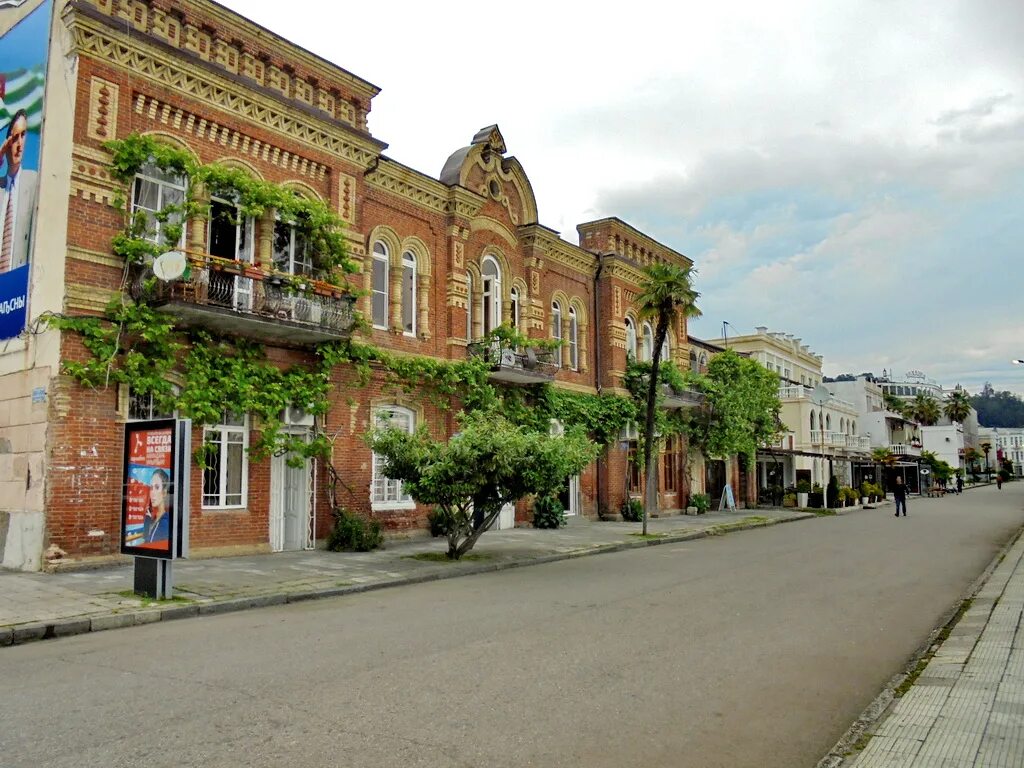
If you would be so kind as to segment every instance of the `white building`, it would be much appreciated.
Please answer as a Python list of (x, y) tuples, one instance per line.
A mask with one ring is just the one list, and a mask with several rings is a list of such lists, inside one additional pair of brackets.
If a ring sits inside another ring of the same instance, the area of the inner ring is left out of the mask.
[[(997, 471), (1001, 466), (1001, 462), (1005, 458), (1013, 463), (1014, 473), (1018, 478), (1024, 476), (1024, 428), (1016, 427), (1000, 427), (996, 428), (978, 427), (979, 451), (982, 444), (987, 443), (991, 445), (989, 456), (989, 467)], [(983, 458), (979, 464), (982, 469), (986, 466)]]

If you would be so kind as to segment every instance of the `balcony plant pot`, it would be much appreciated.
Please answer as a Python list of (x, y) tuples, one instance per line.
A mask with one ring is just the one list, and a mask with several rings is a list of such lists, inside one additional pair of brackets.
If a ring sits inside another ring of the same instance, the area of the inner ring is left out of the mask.
[(809, 506), (808, 501), (809, 497), (809, 493), (805, 492), (799, 492), (796, 494), (797, 498), (797, 506), (801, 508), (806, 508)]
[(825, 497), (824, 492), (820, 491), (809, 493), (809, 506), (812, 508), (823, 508), (825, 503)]
[(869, 498), (866, 496), (862, 496), (860, 500), (862, 505), (867, 505), (869, 502)]

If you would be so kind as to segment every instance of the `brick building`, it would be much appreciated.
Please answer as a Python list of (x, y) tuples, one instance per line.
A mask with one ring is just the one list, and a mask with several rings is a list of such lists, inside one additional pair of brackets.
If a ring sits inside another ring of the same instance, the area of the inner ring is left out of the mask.
[[(89, 389), (60, 371), (63, 363), (84, 358), (81, 338), (34, 322), (44, 313), (99, 314), (122, 288), (126, 263), (111, 252), (111, 239), (124, 227), (104, 142), (131, 134), (146, 134), (189, 152), (202, 163), (221, 163), (325, 202), (344, 220), (362, 291), (356, 307), (366, 320), (364, 340), (396, 354), (459, 360), (472, 352), (472, 342), (504, 322), (530, 337), (564, 341), (553, 364), (516, 354), (494, 361), (494, 377), (510, 386), (547, 381), (578, 392), (621, 392), (628, 350), (643, 360), (654, 338), (633, 307), (644, 266), (656, 262), (687, 264), (689, 259), (613, 217), (581, 224), (575, 246), (541, 223), (527, 172), (508, 152), (497, 125), (483, 128), (448, 158), (438, 179), (386, 157), (386, 145), (366, 128), (377, 87), (208, 0), (57, 0), (53, 14), (51, 51), (49, 62), (39, 212), (31, 279), (29, 332), (0, 348), (0, 549), (4, 566), (37, 569), (48, 546), (75, 558), (115, 556), (118, 551), (124, 423), (153, 415), (152, 403), (122, 387)], [(302, 254), (271, 213), (226, 227), (213, 216), (187, 221), (184, 250), (195, 262), (191, 275), (162, 306), (184, 324), (262, 341), (270, 359), (282, 365), (309, 360), (315, 344), (349, 336), (343, 299), (318, 291), (299, 302), (274, 293), (273, 269), (300, 274)], [(221, 424), (195, 425), (193, 441), (215, 444), (214, 470), (192, 469), (191, 542), (195, 554), (226, 554), (312, 547), (331, 525), (325, 495), (325, 473), (314, 459), (293, 467), (282, 456), (253, 460), (245, 453), (258, 427), (246, 414), (225, 414)], [(398, 393), (376, 374), (366, 386), (354, 387), (351, 370), (333, 371), (331, 407), (319, 426), (336, 437), (332, 462), (344, 481), (346, 506), (379, 517), (392, 532), (423, 530), (426, 514), (381, 473), (362, 437), (380, 413), (409, 428), (425, 422), (437, 437), (452, 433), (451, 414)], [(630, 487), (639, 496), (639, 479), (627, 470), (631, 434), (624, 437), (565, 489), (569, 512), (589, 516), (616, 510)], [(137, 209), (181, 194), (182, 181), (144, 170), (133, 184), (131, 204)], [(661, 462), (662, 509), (679, 510), (686, 502), (678, 446), (668, 445)], [(684, 320), (669, 330), (669, 354), (684, 369), (693, 359)], [(219, 258), (245, 262), (245, 274), (228, 280), (213, 267)], [(313, 428), (310, 416), (288, 410), (288, 428), (299, 437)], [(503, 527), (528, 518), (526, 505), (501, 517)], [(692, 490), (703, 488), (705, 472), (697, 466)], [(214, 301), (215, 290), (226, 291), (227, 303)]]

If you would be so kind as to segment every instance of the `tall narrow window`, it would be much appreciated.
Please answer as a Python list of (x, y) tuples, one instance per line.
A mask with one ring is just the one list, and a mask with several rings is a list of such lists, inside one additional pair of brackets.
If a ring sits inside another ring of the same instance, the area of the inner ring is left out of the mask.
[[(135, 178), (132, 212), (142, 212), (146, 220), (146, 229), (145, 238), (155, 243), (183, 246), (185, 242), (184, 210), (167, 210), (174, 206), (182, 206), (185, 200), (186, 178), (159, 169), (154, 163), (145, 163)], [(169, 240), (168, 228), (176, 225), (181, 225), (180, 235), (176, 243)], [(165, 221), (160, 221), (158, 216), (162, 211), (168, 214)]]
[(578, 339), (578, 325), (576, 312), (573, 307), (569, 307), (568, 311), (569, 319), (569, 336), (568, 340), (570, 363), (572, 370), (578, 370), (579, 366)]
[(402, 311), (403, 331), (406, 336), (416, 336), (416, 285), (417, 281), (416, 268), (416, 259), (414, 254), (410, 252), (404, 252), (402, 259), (403, 268), (402, 275)]
[[(697, 356), (695, 352), (691, 350), (689, 353), (689, 358), (690, 370), (695, 373), (699, 373), (699, 364)], [(771, 370), (771, 363), (768, 364), (768, 369)]]
[(289, 274), (308, 276), (312, 275), (312, 256), (305, 236), (299, 227), (292, 223), (276, 221), (274, 227), (273, 250), (272, 256), (275, 269)]
[(472, 274), (467, 272), (466, 279), (467, 312), (466, 341), (473, 341), (473, 314), (474, 310), (473, 297), (473, 279)]
[[(560, 342), (563, 340), (562, 333), (562, 312), (560, 304), (556, 301), (553, 301), (551, 309), (552, 338)], [(560, 368), (562, 357), (560, 347), (556, 352), (556, 360)]]
[[(254, 263), (254, 217), (244, 217), (236, 202), (214, 198), (211, 203), (208, 231), (208, 252), (213, 256), (250, 265)], [(209, 276), (208, 297), (212, 303), (217, 303), (236, 309), (252, 309), (253, 278), (227, 272), (211, 270)]]
[(643, 323), (642, 330), (643, 337), (642, 341), (641, 362), (650, 362), (653, 358), (654, 341), (651, 326), (647, 323)]
[(203, 486), (202, 507), (207, 508), (237, 508), (245, 506), (247, 483), (247, 461), (246, 456), (248, 439), (247, 416), (225, 413), (219, 424), (204, 426), (205, 468), (203, 474)]
[(483, 302), (484, 326), (483, 331), (485, 335), (489, 333), (500, 325), (502, 320), (501, 272), (496, 260), (490, 256), (486, 256), (483, 261), (481, 267), (483, 287)]
[(372, 324), (374, 328), (387, 329), (389, 256), (387, 248), (382, 242), (376, 242), (373, 247), (372, 262), (372, 283), (371, 287), (372, 299)]
[(519, 292), (516, 287), (512, 287), (510, 291), (511, 312), (510, 313), (511, 324), (513, 328), (518, 329), (519, 325)]
[[(384, 458), (374, 452), (372, 464), (371, 500), (374, 507), (408, 507), (414, 505), (411, 496), (405, 492), (401, 481), (389, 478), (384, 473)], [(411, 433), (415, 430), (415, 414), (407, 408), (389, 405), (376, 408), (374, 412), (374, 422), (377, 429), (392, 428)]]
[(637, 334), (635, 325), (631, 318), (626, 317), (624, 322), (626, 333), (626, 347), (627, 357), (631, 357), (635, 361), (637, 357)]
[(813, 432), (816, 428), (816, 421), (815, 414), (816, 416), (814, 409), (810, 413), (810, 428)]
[(670, 343), (667, 333), (661, 349), (660, 358), (661, 362), (671, 361), (671, 350)]

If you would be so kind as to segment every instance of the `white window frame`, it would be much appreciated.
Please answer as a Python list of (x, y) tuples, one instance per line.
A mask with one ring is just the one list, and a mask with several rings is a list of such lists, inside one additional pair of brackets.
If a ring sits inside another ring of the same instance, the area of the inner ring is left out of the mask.
[[(184, 203), (187, 196), (187, 177), (177, 176), (163, 172), (152, 163), (147, 161), (136, 175), (132, 190), (132, 214), (140, 210), (145, 212), (148, 224), (154, 228), (152, 232), (147, 231), (145, 239), (158, 244), (172, 245), (176, 244), (163, 242), (162, 231), (166, 224), (157, 220), (156, 216), (167, 204), (166, 199), (170, 192), (180, 193), (181, 203)], [(157, 194), (157, 209), (152, 209), (139, 204), (140, 188), (144, 184), (155, 185)], [(181, 216), (182, 231), (177, 246), (184, 247), (186, 236), (187, 221)]]
[[(234, 260), (252, 266), (255, 262), (255, 219), (251, 216), (241, 218), (241, 209), (237, 202), (214, 196), (211, 200), (211, 214), (207, 224), (207, 252), (209, 252), (212, 241), (213, 227), (212, 203), (218, 203), (222, 205), (234, 208), (237, 214), (235, 227), (236, 231)], [(251, 310), (253, 302), (253, 279), (237, 274), (234, 278), (234, 306), (238, 309)]]
[(632, 355), (633, 360), (636, 361), (638, 352), (637, 339), (637, 331), (636, 326), (632, 319), (627, 316), (624, 320), (626, 335), (626, 349), (627, 355)]
[[(214, 494), (206, 494), (206, 469), (203, 473), (201, 493), (201, 508), (213, 510), (218, 509), (243, 509), (247, 506), (248, 474), (249, 420), (247, 414), (239, 416), (225, 412), (219, 424), (203, 426), (203, 444), (214, 443), (220, 445), (218, 470), (219, 486), (216, 495), (216, 503), (208, 503), (208, 497)], [(237, 503), (228, 503), (227, 483), (228, 463), (228, 446), (240, 443), (229, 438), (240, 433), (241, 437), (242, 456), (241, 469), (240, 497)], [(241, 424), (228, 422), (241, 420)]]
[[(282, 221), (278, 218), (275, 222), (272, 240), (272, 261), (276, 270), (292, 275), (312, 277), (313, 272), (313, 263), (308, 241), (300, 241), (298, 228), (296, 224)], [(287, 227), (289, 231), (289, 238), (286, 255), (287, 264), (283, 263), (284, 259), (278, 259), (277, 243), (278, 227)], [(301, 244), (302, 254), (297, 253)], [(303, 271), (296, 271), (297, 267)]]
[[(502, 324), (502, 274), (500, 265), (493, 256), (488, 255), (481, 261), (482, 290), (482, 299), (484, 319), (484, 326), (483, 331), (485, 335)], [(493, 267), (493, 274), (488, 274), (488, 266)]]
[[(410, 251), (405, 251), (402, 257), (402, 312), (403, 334), (408, 337), (415, 337), (417, 332), (417, 294), (418, 284), (417, 261), (415, 254)], [(407, 292), (406, 277), (408, 271), (410, 278)]]
[(520, 300), (518, 288), (514, 286), (510, 289), (510, 317), (512, 326), (515, 330), (519, 328), (519, 308)]
[[(402, 489), (402, 481), (388, 478), (383, 473), (383, 457), (373, 452), (371, 464), (372, 470), (370, 488), (370, 498), (372, 509), (377, 510), (411, 509), (415, 507), (415, 501)], [(416, 412), (406, 407), (390, 404), (373, 407), (373, 420), (374, 428), (382, 427), (384, 421), (393, 421), (396, 416), (407, 417), (407, 430), (411, 434), (416, 430)]]
[(133, 415), (132, 408), (134, 397), (129, 386), (127, 397), (127, 404), (125, 408), (125, 421), (130, 422), (147, 421), (159, 419), (177, 418), (177, 411), (173, 410), (167, 414), (157, 413), (155, 409), (153, 394), (149, 393), (139, 396), (141, 405), (141, 398), (145, 398), (145, 403), (146, 415)]
[[(552, 327), (552, 338), (557, 341), (563, 342), (562, 329), (562, 309), (560, 304), (557, 300), (553, 300), (551, 305)], [(562, 351), (560, 345), (556, 351), (556, 362), (559, 369), (562, 365)]]
[(578, 322), (577, 315), (574, 307), (570, 306), (568, 309), (569, 323), (569, 348), (570, 366), (573, 371), (579, 371)]
[[(380, 241), (373, 244), (371, 266), (371, 321), (374, 329), (387, 330), (389, 303), (389, 283), (390, 261), (387, 245)], [(383, 290), (378, 290), (376, 286), (377, 282), (376, 278), (378, 268), (383, 270)], [(377, 317), (377, 304), (375, 300), (378, 296), (381, 297), (382, 307), (381, 312), (382, 318)]]
[(642, 356), (641, 362), (651, 362), (653, 359), (653, 354), (654, 340), (653, 331), (649, 323), (645, 322), (642, 325), (642, 333), (641, 352)]

